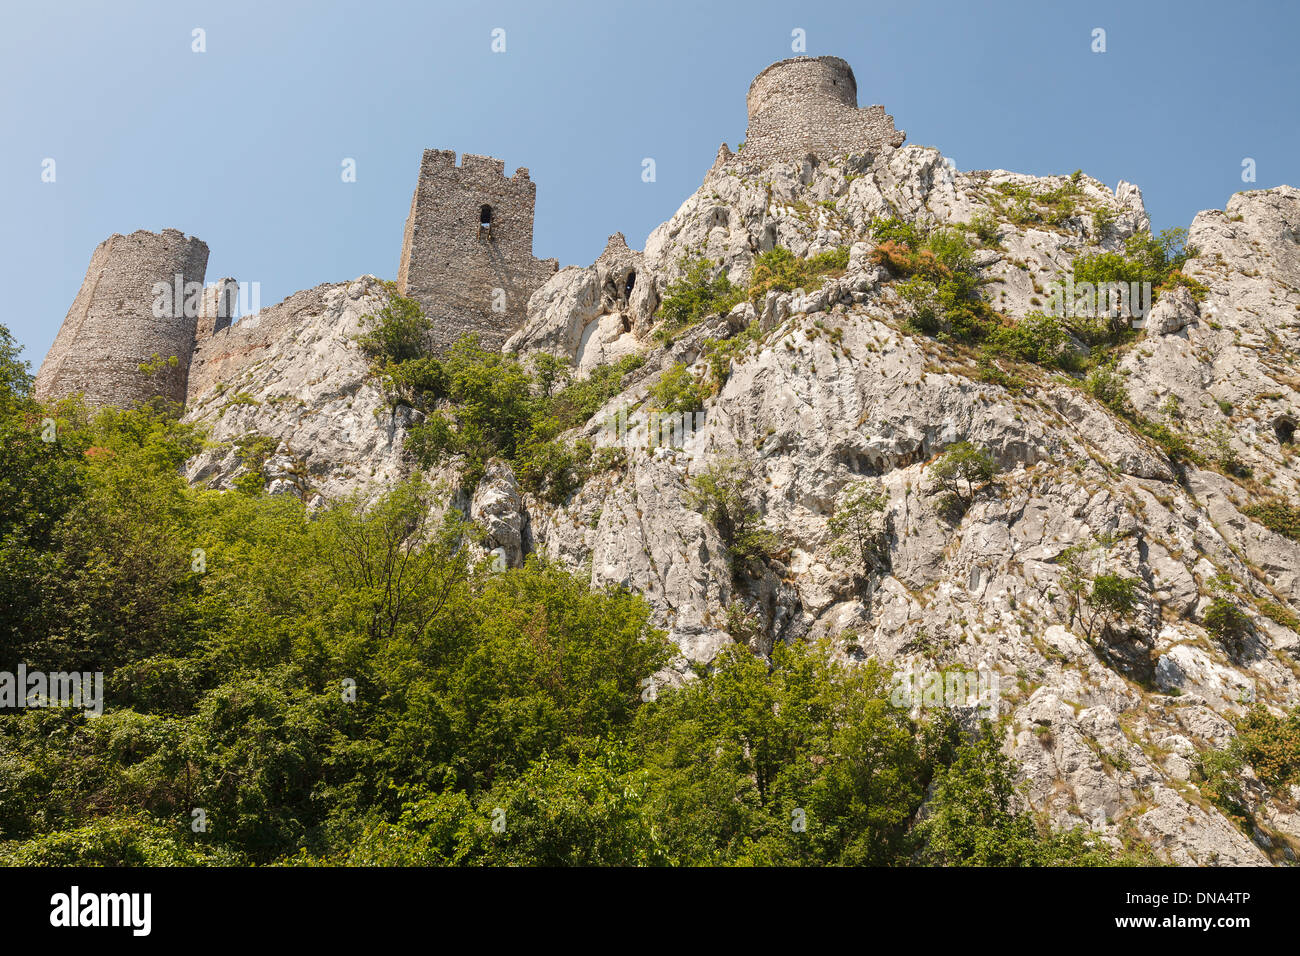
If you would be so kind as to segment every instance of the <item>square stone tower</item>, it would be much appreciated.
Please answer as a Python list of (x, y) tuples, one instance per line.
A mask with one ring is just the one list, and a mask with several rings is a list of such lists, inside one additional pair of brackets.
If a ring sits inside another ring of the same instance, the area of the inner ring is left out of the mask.
[(559, 269), (557, 259), (539, 260), (532, 253), (535, 186), (522, 166), (507, 180), (502, 160), (465, 153), (459, 166), (453, 150), (425, 150), (405, 230), (397, 281), (398, 293), (418, 300), (433, 323), (433, 347), (440, 352), (466, 333), (477, 333), (483, 346), (498, 350), (507, 338), (524, 323), (529, 296)]

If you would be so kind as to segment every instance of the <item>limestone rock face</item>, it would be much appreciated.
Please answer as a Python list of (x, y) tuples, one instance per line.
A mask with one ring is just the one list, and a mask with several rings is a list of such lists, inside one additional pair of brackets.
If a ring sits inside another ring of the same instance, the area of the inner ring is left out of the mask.
[(542, 286), (530, 299), (528, 324), (504, 343), (505, 352), (543, 352), (569, 361), (580, 375), (599, 365), (610, 364), (641, 350), (643, 344), (633, 333), (635, 327), (644, 332), (659, 301), (652, 276), (641, 277), (642, 256), (628, 248), (622, 234), (615, 234), (598, 260), (590, 268), (567, 267)]
[(187, 463), (187, 479), (209, 487), (226, 488), (252, 465), (240, 453), (240, 445), (261, 436), (271, 439), (276, 450), (262, 467), (269, 492), (293, 492), (314, 503), (365, 490), (377, 491), (409, 474), (411, 462), (403, 447), (405, 431), (415, 415), (409, 408), (391, 409), (355, 340), (363, 316), (383, 306), (386, 293), (380, 281), (368, 275), (352, 282), (320, 287), (244, 318), (214, 336), (199, 355), (209, 363), (208, 382), (192, 392), (185, 419), (208, 426), (214, 446)]
[(1198, 437), (1199, 449), (1210, 458), (1222, 458), (1229, 450), (1261, 481), (1271, 482), (1278, 495), (1296, 495), (1296, 473), (1289, 463), (1295, 422), (1300, 421), (1300, 379), (1296, 375), (1295, 356), (1300, 347), (1300, 190), (1288, 186), (1233, 195), (1225, 211), (1211, 210), (1198, 214), (1189, 230), (1188, 243), (1199, 251), (1183, 269), (1208, 289), (1199, 303), (1183, 288), (1157, 302), (1151, 317), (1154, 332), (1121, 362), (1131, 400), (1146, 416), (1176, 425), (1179, 430)]
[[(1161, 450), (1080, 389), (1047, 382), (1018, 393), (973, 379), (971, 370), (940, 360), (929, 341), (900, 331), (900, 303), (869, 258), (868, 225), (875, 216), (954, 226), (996, 209), (999, 195), (1058, 190), (1068, 178), (958, 172), (935, 150), (913, 147), (839, 161), (790, 163), (737, 175), (734, 162), (715, 164), (699, 191), (647, 239), (643, 265), (663, 290), (688, 252), (710, 257), (743, 285), (758, 254), (779, 245), (803, 257), (849, 244), (849, 269), (801, 297), (778, 291), (736, 309), (730, 327), (756, 319), (764, 336), (736, 362), (691, 439), (676, 451), (631, 450), (625, 468), (592, 479), (561, 508), (529, 500), (531, 548), (643, 593), (687, 660), (705, 661), (731, 639), (728, 615), (738, 607), (754, 626), (747, 639), (761, 653), (779, 641), (830, 634), (853, 656), (872, 655), (906, 668), (937, 659), (949, 667), (992, 669), (1001, 678), (1000, 713), (1010, 719), (1006, 746), (1024, 769), (1030, 803), (1061, 826), (1084, 825), (1115, 836), (1134, 831), (1174, 863), (1260, 864), (1269, 860), (1258, 844), (1194, 793), (1196, 752), (1222, 747), (1233, 734), (1230, 719), (1256, 698), (1284, 708), (1300, 699), (1295, 672), (1283, 657), (1298, 635), (1255, 611), (1252, 601), (1281, 599), (1297, 609), (1298, 546), (1243, 516), (1247, 497), (1229, 477), (1198, 467), (1174, 466)], [(1212, 288), (1203, 302), (1183, 287), (1168, 291), (1148, 316), (1145, 336), (1120, 362), (1128, 392), (1138, 410), (1154, 417), (1151, 386), (1180, 390), (1185, 408), (1208, 396), (1205, 414), (1220, 414), (1218, 389), (1267, 360), (1237, 354), (1276, 333), (1289, 343), (1294, 322), (1294, 189), (1235, 197), (1227, 213), (1198, 216), (1190, 241), (1202, 250), (1185, 270)], [(1125, 238), (1150, 227), (1139, 188), (1123, 182), (1114, 192), (1085, 176), (1072, 178), (1084, 197), (1078, 213), (1055, 223), (996, 222), (997, 244), (976, 253), (990, 303), (1013, 318), (1046, 309), (1044, 287), (1068, 274), (1078, 254), (1119, 250)], [(765, 525), (783, 545), (760, 575), (734, 579), (716, 531), (687, 504), (690, 478), (722, 455), (742, 458), (753, 473)], [(1065, 549), (1097, 541), (1092, 565), (1140, 581), (1134, 640), (1113, 642), (1085, 636), (1061, 603)], [(863, 588), (829, 541), (827, 521), (843, 488), (862, 478), (877, 479), (888, 493), (889, 567)], [(987, 447), (1003, 470), (997, 494), (980, 495), (956, 522), (940, 513), (926, 465), (959, 439)], [(1201, 627), (1212, 576), (1225, 571), (1237, 581), (1256, 634), (1240, 653), (1229, 653)], [(1288, 385), (1260, 373), (1237, 391), (1260, 403), (1263, 414), (1240, 413), (1233, 432), (1269, 438), (1297, 412)], [(1202, 341), (1207, 317), (1232, 302), (1241, 317), (1210, 346)], [(1295, 840), (1294, 814), (1270, 803), (1260, 815)], [(668, 357), (636, 326), (645, 343), (648, 369), (668, 367)], [(657, 375), (652, 371), (620, 400), (634, 405)], [(1275, 454), (1276, 484), (1291, 489), (1294, 475)], [(1221, 279), (1199, 278), (1221, 260), (1239, 265)], [(1111, 221), (1101, 233), (1091, 215), (1099, 210)], [(1267, 246), (1267, 268), (1252, 263)]]
[[(617, 237), (592, 267), (562, 269), (532, 296), (526, 322), (505, 349), (568, 358), (580, 374), (634, 352), (645, 359), (624, 390), (571, 436), (624, 452), (610, 469), (594, 472), (560, 505), (521, 492), (507, 462), (494, 462), (477, 488), (454, 499), (511, 566), (535, 553), (642, 594), (680, 652), (666, 680), (681, 681), (735, 638), (766, 654), (777, 641), (829, 636), (849, 661), (874, 656), (899, 668), (980, 670), (996, 675), (1006, 748), (1023, 770), (1029, 804), (1060, 826), (1088, 825), (1116, 841), (1135, 833), (1175, 864), (1260, 864), (1283, 860), (1300, 827), (1291, 805), (1252, 795), (1265, 842), (1238, 828), (1198, 790), (1197, 757), (1231, 741), (1234, 719), (1255, 701), (1278, 711), (1300, 702), (1300, 635), (1284, 621), (1300, 612), (1300, 544), (1263, 527), (1244, 513), (1264, 489), (1296, 500), (1300, 477), (1291, 440), (1300, 415), (1300, 191), (1288, 187), (1235, 195), (1224, 212), (1201, 213), (1192, 225), (1186, 274), (1206, 288), (1173, 288), (1160, 295), (1139, 340), (1122, 349), (1116, 375), (1138, 415), (1184, 438), (1201, 464), (1174, 462), (1144, 433), (1070, 380), (1021, 367), (1019, 385), (982, 375), (975, 356), (906, 330), (906, 307), (889, 275), (872, 261), (871, 221), (882, 217), (992, 231), (974, 255), (986, 301), (1011, 319), (1047, 309), (1045, 287), (1067, 275), (1078, 255), (1122, 249), (1123, 239), (1150, 226), (1137, 187), (1122, 182), (1114, 192), (1087, 176), (1035, 178), (1003, 171), (962, 172), (929, 147), (883, 148), (876, 155), (749, 166), (723, 152), (697, 192), (634, 253)], [(326, 289), (242, 358), (239, 370), (197, 396), (189, 413), (229, 444), (254, 431), (279, 441), (264, 467), (273, 490), (293, 490), (299, 472), (310, 480), (309, 495), (334, 496), (404, 475), (403, 432), (416, 413), (389, 409), (350, 336), (380, 290), (369, 277)], [(802, 257), (849, 246), (848, 268), (799, 292), (772, 291), (661, 342), (653, 336), (658, 303), (688, 254), (706, 256), (745, 286), (757, 255), (779, 245)], [(725, 458), (741, 463), (762, 522), (778, 543), (767, 560), (736, 572), (718, 531), (691, 505), (690, 480)], [(680, 362), (714, 388), (679, 440), (653, 448), (610, 433), (606, 424), (617, 410), (644, 410), (650, 388)], [(866, 572), (834, 546), (828, 522), (848, 485), (868, 479), (887, 494), (882, 565)], [(1135, 580), (1137, 597), (1127, 633), (1087, 626), (1066, 597), (1066, 562)], [(1001, 473), (959, 510), (946, 506), (929, 465), (960, 440), (987, 448)], [(1216, 576), (1234, 580), (1233, 601), (1252, 625), (1239, 647), (1226, 646), (1204, 628)], [(233, 445), (190, 462), (189, 478), (224, 488), (244, 467)], [(724, 379), (713, 381), (706, 345), (751, 327)], [(1049, 216), (1023, 197), (1054, 194), (1071, 181), (1078, 204)]]
[(469, 517), (486, 533), (486, 546), (497, 554), (506, 567), (520, 567), (523, 562), (523, 538), (524, 508), (513, 473), (505, 462), (495, 459), (489, 463), (485, 474), (474, 491), (469, 508)]

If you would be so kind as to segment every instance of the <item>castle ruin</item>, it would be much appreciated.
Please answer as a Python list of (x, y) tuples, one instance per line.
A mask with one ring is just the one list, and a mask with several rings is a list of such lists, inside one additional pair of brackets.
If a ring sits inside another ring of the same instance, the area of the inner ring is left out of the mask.
[[(140, 230), (129, 235), (115, 234), (96, 247), (80, 289), (36, 377), (33, 394), (42, 401), (81, 392), (90, 406), (126, 405), (158, 395), (183, 403), (199, 310), (195, 299), (185, 308), (185, 285), (203, 282), (209, 252), (206, 243), (170, 228), (160, 234)], [(154, 372), (141, 371), (140, 365), (176, 356), (177, 365), (163, 364)], [(159, 298), (156, 287), (165, 285), (171, 292), (166, 298), (166, 309), (156, 309)]]
[[(125, 406), (158, 395), (181, 403), (230, 376), (265, 344), (265, 330), (232, 325), (238, 286), (232, 278), (202, 290), (209, 248), (201, 241), (169, 228), (159, 234), (143, 231), (110, 237), (96, 248), (80, 290), (35, 379), (35, 397), (44, 401), (81, 391), (89, 404)], [(526, 322), (529, 297), (559, 270), (557, 259), (538, 260), (532, 252), (536, 187), (523, 166), (507, 179), (500, 159), (464, 153), (458, 166), (454, 150), (425, 150), (405, 227), (397, 278), (397, 291), (418, 301), (433, 322), (431, 347), (441, 352), (466, 333), (475, 333), (484, 347), (497, 350)], [(849, 64), (836, 56), (789, 58), (766, 67), (751, 83), (747, 97), (748, 127), (745, 149), (733, 155), (723, 144), (714, 165), (761, 165), (876, 151), (902, 145), (905, 135), (879, 105), (858, 109), (856, 80)], [(596, 264), (604, 285), (601, 298), (631, 309), (639, 333), (647, 327), (657, 302), (653, 283), (636, 283), (640, 260), (617, 235)], [(286, 322), (317, 302), (324, 286), (289, 298), (271, 314)], [(170, 307), (160, 311), (156, 290), (161, 283), (176, 289)]]
[(886, 147), (901, 147), (906, 133), (895, 129), (893, 117), (886, 114), (883, 105), (858, 108), (856, 79), (849, 64), (837, 56), (789, 58), (770, 65), (754, 78), (747, 95), (748, 126), (744, 147), (732, 157), (720, 150), (720, 160), (763, 166), (779, 162), (801, 161), (810, 153), (822, 159), (856, 153), (875, 153)]
[(458, 167), (454, 150), (425, 150), (404, 234), (397, 280), (398, 293), (416, 299), (433, 322), (433, 348), (441, 351), (465, 334), (475, 333), (484, 347), (499, 350), (506, 339), (524, 323), (529, 297), (559, 269), (557, 259), (539, 260), (533, 256), (533, 229), (536, 186), (522, 166), (507, 180), (502, 160), (465, 153)]

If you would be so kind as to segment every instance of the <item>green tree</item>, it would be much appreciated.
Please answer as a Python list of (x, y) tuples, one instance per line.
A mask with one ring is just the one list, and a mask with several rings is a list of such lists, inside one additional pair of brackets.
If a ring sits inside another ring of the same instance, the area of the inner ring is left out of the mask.
[(987, 450), (975, 447), (966, 440), (953, 445), (931, 465), (930, 472), (949, 496), (964, 510), (972, 503), (977, 486), (990, 482), (997, 473), (996, 463)]
[(703, 389), (685, 363), (678, 362), (664, 372), (646, 396), (650, 408), (665, 415), (687, 415), (703, 407)]
[(707, 675), (682, 687), (661, 693), (657, 701), (637, 714), (636, 741), (650, 769), (656, 818), (668, 850), (677, 858), (711, 864), (890, 863), (905, 845), (907, 826), (922, 796), (928, 775), (909, 716), (888, 703), (890, 674), (876, 664), (856, 667), (836, 663), (828, 644), (778, 644), (769, 663), (736, 646), (722, 652)]
[(1133, 613), (1138, 604), (1138, 581), (1115, 573), (1106, 572), (1093, 578), (1089, 592), (1084, 601), (1088, 613), (1085, 617), (1085, 626), (1088, 636), (1092, 635), (1095, 626), (1102, 635), (1109, 633), (1119, 622)]
[(394, 365), (421, 358), (426, 353), (432, 322), (424, 313), (419, 301), (397, 294), (395, 284), (387, 284), (388, 294), (384, 305), (374, 313), (364, 316), (361, 323), (363, 330), (356, 341), (363, 351), (382, 366)]
[(888, 493), (875, 481), (864, 480), (849, 484), (840, 494), (828, 525), (833, 541), (833, 553), (840, 557), (850, 557), (858, 566), (863, 575), (869, 575), (887, 565), (889, 553), (887, 524), (882, 519), (888, 504)]
[(709, 464), (702, 473), (691, 479), (687, 495), (688, 505), (702, 514), (717, 531), (727, 549), (733, 573), (739, 573), (748, 563), (761, 560), (778, 546), (776, 536), (762, 526), (762, 517), (757, 505), (753, 471), (749, 465), (737, 458), (723, 458)]
[(933, 797), (927, 803), (917, 832), (922, 841), (920, 857), (925, 864), (951, 866), (1084, 866), (1148, 864), (1153, 861), (1148, 851), (1138, 847), (1118, 854), (1080, 828), (1058, 833), (1039, 825), (1030, 814), (1017, 808), (1024, 801), (1015, 782), (1015, 764), (1000, 750), (993, 727), (986, 725), (979, 737), (959, 747), (951, 764), (936, 771)]

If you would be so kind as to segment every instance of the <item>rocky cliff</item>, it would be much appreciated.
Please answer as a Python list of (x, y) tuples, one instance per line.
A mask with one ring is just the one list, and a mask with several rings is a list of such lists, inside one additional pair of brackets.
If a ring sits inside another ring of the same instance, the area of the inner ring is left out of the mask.
[[(531, 297), (526, 325), (505, 344), (507, 352), (555, 354), (581, 374), (631, 353), (645, 357), (626, 388), (577, 433), (599, 447), (620, 442), (606, 424), (615, 410), (639, 407), (661, 375), (681, 362), (706, 378), (705, 342), (743, 334), (727, 375), (705, 403), (701, 424), (676, 447), (626, 447), (623, 464), (590, 477), (559, 505), (521, 492), (508, 463), (494, 462), (480, 484), (453, 496), (512, 564), (536, 552), (642, 594), (681, 652), (670, 680), (680, 680), (738, 637), (763, 654), (776, 642), (830, 635), (850, 658), (878, 657), (901, 667), (983, 670), (997, 675), (1008, 750), (1023, 768), (1029, 802), (1060, 826), (1085, 825), (1117, 838), (1136, 834), (1175, 863), (1255, 864), (1290, 860), (1300, 841), (1299, 793), (1271, 794), (1249, 776), (1243, 790), (1255, 823), (1245, 827), (1223, 815), (1194, 781), (1196, 754), (1223, 748), (1249, 702), (1285, 709), (1300, 703), (1293, 613), (1300, 612), (1300, 546), (1244, 513), (1265, 495), (1294, 496), (1299, 475), (1292, 440), (1300, 412), (1300, 191), (1289, 187), (1240, 194), (1192, 223), (1184, 274), (1201, 285), (1160, 292), (1139, 339), (1117, 349), (1113, 377), (1133, 414), (1062, 375), (1034, 365), (992, 375), (972, 348), (915, 331), (908, 303), (871, 230), (882, 218), (926, 226), (978, 226), (987, 235), (973, 255), (983, 299), (1010, 320), (1046, 309), (1048, 290), (1081, 255), (1112, 251), (1149, 226), (1138, 188), (1122, 183), (1115, 192), (1086, 176), (1037, 178), (1000, 171), (958, 172), (930, 147), (883, 148), (877, 154), (756, 166), (723, 152), (697, 192), (634, 253), (617, 236), (595, 265), (562, 269)], [(193, 397), (187, 416), (210, 424), (218, 446), (191, 462), (189, 478), (219, 488), (260, 467), (269, 490), (322, 499), (385, 486), (414, 467), (402, 439), (419, 412), (387, 401), (353, 338), (385, 291), (369, 276), (266, 311), (260, 329), (230, 330), (230, 348), (257, 348), (257, 359)], [(658, 336), (660, 303), (693, 257), (708, 257), (737, 284), (749, 283), (758, 256), (780, 246), (802, 260), (848, 247), (848, 264), (804, 291), (772, 291), (670, 336)], [(690, 479), (724, 458), (744, 461), (762, 523), (779, 544), (753, 574), (733, 575), (722, 536), (690, 502)], [(1124, 640), (1084, 633), (1065, 610), (1067, 559), (1081, 552), (1090, 566), (1139, 582)], [(878, 527), (884, 557), (867, 577), (833, 546), (828, 521), (847, 486), (869, 478), (888, 494)], [(988, 450), (1000, 472), (957, 514), (944, 504), (930, 465), (961, 440)], [(1207, 633), (1204, 614), (1223, 592), (1251, 626), (1235, 648)], [(1139, 423), (1157, 424), (1187, 449), (1175, 457)], [(260, 458), (246, 452), (248, 436), (268, 436)]]

